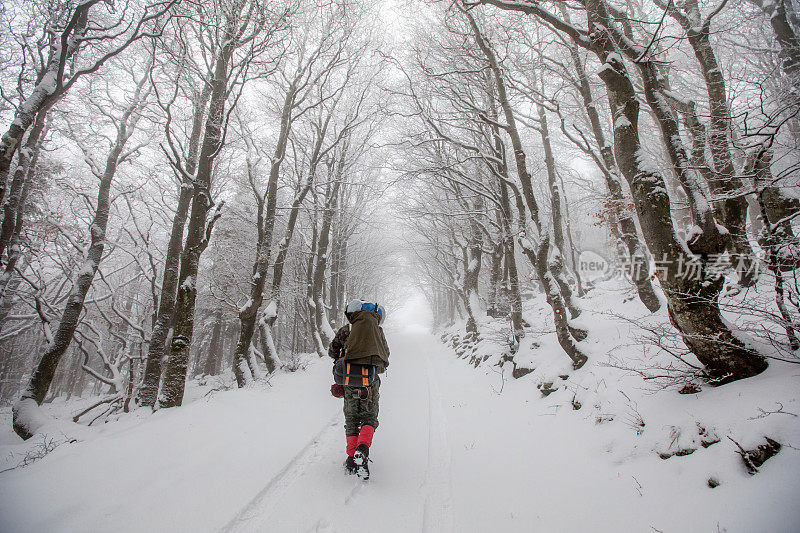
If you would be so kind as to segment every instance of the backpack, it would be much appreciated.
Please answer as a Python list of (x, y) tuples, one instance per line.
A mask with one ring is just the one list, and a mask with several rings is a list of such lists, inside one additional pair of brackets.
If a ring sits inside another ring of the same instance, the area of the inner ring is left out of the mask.
[(342, 357), (334, 362), (333, 369), (333, 374), (335, 383), (345, 386), (358, 387), (368, 387), (374, 382), (376, 374), (376, 367), (373, 365), (367, 365), (349, 362)]

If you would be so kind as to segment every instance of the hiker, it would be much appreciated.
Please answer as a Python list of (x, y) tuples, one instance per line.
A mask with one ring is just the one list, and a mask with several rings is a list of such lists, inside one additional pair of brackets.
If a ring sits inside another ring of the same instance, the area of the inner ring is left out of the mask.
[(334, 361), (334, 374), (336, 383), (331, 387), (331, 392), (335, 397), (344, 398), (345, 433), (347, 457), (345, 463), (347, 474), (356, 474), (365, 479), (369, 477), (369, 452), (374, 432), (378, 425), (380, 374), (384, 373), (389, 364), (389, 349), (381, 326), (385, 315), (383, 308), (377, 304), (360, 300), (354, 300), (347, 304), (345, 313), (348, 323), (339, 329), (329, 347), (329, 355)]

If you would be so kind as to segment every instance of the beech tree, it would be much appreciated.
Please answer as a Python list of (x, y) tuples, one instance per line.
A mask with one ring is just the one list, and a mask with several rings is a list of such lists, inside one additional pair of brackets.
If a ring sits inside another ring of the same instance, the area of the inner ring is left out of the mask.
[[(151, 3), (141, 3), (130, 0), (115, 6), (116, 2), (102, 2), (98, 0), (86, 0), (81, 2), (49, 5), (44, 9), (52, 9), (41, 27), (47, 43), (45, 54), (47, 58), (41, 65), (36, 75), (36, 81), (30, 93), (21, 97), (12, 122), (0, 142), (0, 202), (5, 195), (7, 180), (13, 159), (29, 127), (34, 124), (39, 113), (46, 112), (83, 76), (96, 72), (111, 58), (119, 54), (135, 41), (149, 35), (159, 35), (166, 16), (178, 0), (167, 0)], [(103, 8), (108, 12), (101, 15), (97, 13), (97, 24), (93, 16)], [(100, 22), (109, 13), (112, 19)], [(80, 63), (73, 62), (73, 58), (80, 58)]]
[[(517, 123), (516, 113), (508, 91), (508, 81), (495, 52), (471, 15), (465, 11), (466, 24), (448, 30), (458, 35), (465, 35), (474, 40), (476, 49), (469, 53), (478, 55), (478, 67), (484, 73), (478, 83), (489, 83), (489, 98), (497, 111), (493, 112), (486, 106), (477, 113), (479, 122), (487, 126), (502, 129), (511, 144), (516, 180), (512, 181), (506, 176), (505, 153), (492, 154), (484, 148), (462, 141), (462, 136), (448, 132), (429, 118), (426, 110), (410, 83), (409, 92), (419, 112), (434, 131), (436, 136), (466, 150), (482, 160), (492, 169), (494, 177), (505, 184), (513, 183), (515, 188), (516, 204), (520, 217), (516, 232), (518, 245), (536, 271), (538, 280), (542, 284), (552, 309), (560, 344), (578, 369), (587, 360), (577, 343), (585, 338), (586, 332), (570, 325), (567, 310), (575, 319), (581, 311), (572, 298), (572, 288), (569, 281), (565, 276), (564, 260), (558, 247), (552, 244), (553, 238), (543, 221), (536, 198), (534, 181), (528, 169), (526, 151)], [(550, 203), (557, 208), (551, 210), (560, 228), (563, 224), (559, 201)], [(555, 178), (555, 168), (550, 166), (551, 185), (548, 195), (552, 200), (553, 186), (558, 193)], [(505, 150), (504, 146), (493, 141), (489, 146)], [(475, 105), (467, 100), (466, 109)], [(531, 240), (531, 230), (536, 237)]]
[[(605, 65), (599, 74), (607, 88), (614, 121), (615, 157), (620, 170), (629, 182), (638, 214), (648, 246), (664, 267), (658, 275), (667, 296), (671, 321), (681, 333), (684, 341), (716, 381), (720, 382), (752, 376), (764, 370), (768, 364), (764, 358), (745, 345), (723, 320), (719, 309), (718, 298), (724, 282), (721, 276), (706, 273), (698, 279), (678, 276), (678, 268), (699, 257), (701, 265), (705, 264), (704, 258), (724, 252), (729, 241), (729, 234), (720, 230), (713, 208), (701, 184), (701, 179), (690, 166), (686, 150), (679, 133), (679, 127), (665, 93), (664, 80), (647, 45), (636, 41), (626, 28), (621, 28), (613, 11), (603, 0), (586, 0), (587, 28), (581, 28), (567, 22), (538, 5), (520, 1), (483, 0), (479, 3), (530, 14), (555, 31), (562, 32), (580, 46), (592, 51)], [(687, 241), (679, 238), (671, 217), (670, 200), (667, 194), (663, 176), (657, 171), (646, 167), (638, 155), (641, 145), (638, 128), (639, 107), (633, 82), (623, 58), (633, 61), (642, 79), (644, 96), (659, 125), (672, 167), (688, 197), (696, 229)]]
[[(209, 108), (205, 123), (203, 141), (200, 149), (196, 172), (193, 178), (193, 191), (186, 238), (181, 252), (177, 296), (172, 322), (173, 331), (159, 404), (163, 407), (181, 406), (188, 369), (189, 353), (194, 327), (194, 314), (197, 291), (197, 278), (200, 256), (208, 245), (214, 224), (219, 215), (223, 203), (219, 203), (209, 219), (208, 214), (214, 206), (210, 194), (214, 161), (223, 147), (228, 117), (243, 86), (251, 76), (250, 70), (257, 59), (271, 50), (274, 40), (285, 27), (289, 11), (281, 6), (274, 10), (255, 2), (245, 0), (217, 6), (214, 12), (219, 14), (220, 30), (212, 43), (214, 71), (209, 81), (210, 87)], [(228, 108), (228, 99), (234, 97), (232, 106)], [(204, 23), (201, 12), (199, 23)]]
[[(255, 378), (259, 372), (251, 354), (251, 345), (257, 321), (268, 372), (274, 371), (277, 357), (270, 329), (277, 318), (278, 308), (277, 296), (282, 281), (283, 263), (294, 232), (299, 209), (317, 177), (317, 168), (321, 160), (327, 157), (346, 133), (346, 129), (333, 134), (336, 138), (332, 144), (326, 141), (337, 106), (350, 79), (350, 75), (339, 76), (339, 71), (351, 69), (354, 62), (350, 42), (358, 22), (345, 12), (341, 5), (334, 3), (321, 10), (315, 10), (307, 15), (306, 27), (298, 30), (296, 37), (296, 56), (287, 58), (282, 85), (283, 100), (279, 117), (280, 125), (270, 163), (266, 187), (262, 190), (256, 180), (258, 170), (255, 158), (258, 150), (250, 136), (245, 137), (248, 147), (247, 169), (249, 182), (257, 204), (256, 224), (258, 237), (248, 300), (239, 310), (240, 332), (234, 356), (234, 372), (240, 387), (248, 381), (247, 374)], [(291, 206), (284, 237), (279, 244), (275, 260), (271, 289), (273, 296), (258, 321), (258, 311), (262, 304), (270, 263), (277, 215), (278, 183), (293, 125), (303, 115), (316, 113), (319, 109), (323, 110), (318, 119), (311, 124), (316, 134), (305, 180), (298, 184)], [(249, 369), (242, 367), (247, 360)]]
[(137, 147), (132, 150), (126, 149), (126, 144), (131, 137), (141, 116), (139, 110), (148, 91), (143, 91), (147, 78), (145, 74), (138, 83), (130, 101), (116, 122), (116, 136), (103, 166), (97, 162), (87, 153), (85, 159), (94, 175), (100, 181), (93, 218), (89, 226), (90, 244), (82, 250), (83, 257), (79, 268), (74, 276), (67, 300), (56, 330), (51, 333), (46, 317), (42, 314), (48, 344), (25, 390), (13, 410), (13, 424), (15, 432), (25, 439), (30, 438), (43, 423), (37, 408), (45, 399), (57, 367), (72, 339), (84, 308), (84, 300), (103, 256), (110, 208), (110, 188), (119, 165), (135, 154)]

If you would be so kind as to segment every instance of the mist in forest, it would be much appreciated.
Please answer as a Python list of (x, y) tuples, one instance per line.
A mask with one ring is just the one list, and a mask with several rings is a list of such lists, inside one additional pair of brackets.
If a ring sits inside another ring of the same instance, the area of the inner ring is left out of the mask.
[[(787, 494), (796, 494), (798, 423), (800, 143), (800, 5), (797, 0), (275, 0), (25, 0), (0, 5), (0, 331), (0, 502), (0, 530), (19, 531), (335, 530), (346, 527), (348, 509), (398, 498), (405, 510), (370, 531), (421, 531), (626, 530), (796, 531), (800, 518)], [(374, 312), (382, 379), (387, 455), (375, 458), (373, 486), (351, 487), (338, 478), (340, 406), (327, 394), (339, 339), (349, 334), (353, 310)], [(599, 526), (565, 504), (576, 496), (568, 491), (592, 465), (585, 496), (610, 512)], [(290, 512), (320, 487), (333, 488), (341, 505), (314, 503), (305, 517)], [(113, 494), (93, 492), (102, 482), (106, 452), (123, 471)], [(553, 490), (537, 492), (540, 508), (521, 501), (543, 478)], [(208, 483), (192, 477), (197, 464), (211, 464)], [(150, 505), (160, 509), (138, 526), (135, 519)], [(266, 431), (270, 424), (292, 434), (284, 440)], [(199, 486), (197, 500), (172, 489)], [(39, 515), (33, 503), (42, 495), (49, 511)], [(80, 509), (80, 498), (97, 502), (97, 509)], [(237, 487), (217, 499), (213, 487)], [(687, 509), (679, 519), (663, 509)], [(47, 492), (45, 479), (62, 480)]]

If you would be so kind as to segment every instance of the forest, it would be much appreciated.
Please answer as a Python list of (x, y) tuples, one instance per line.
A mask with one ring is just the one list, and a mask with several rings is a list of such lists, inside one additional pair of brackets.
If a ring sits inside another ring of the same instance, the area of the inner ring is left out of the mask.
[[(743, 498), (758, 491), (749, 478), (791, 494), (777, 471), (798, 471), (798, 365), (800, 359), (800, 4), (797, 0), (7, 0), (0, 5), (0, 419), (5, 426), (0, 484), (15, 492), (11, 477), (56, 461), (58, 453), (121, 427), (162, 424), (168, 412), (193, 414), (195, 405), (231, 394), (264, 392), (267, 411), (284, 384), (301, 388), (319, 373), (314, 395), (326, 396), (329, 348), (353, 298), (378, 302), (388, 310), (387, 336), (403, 394), (429, 394), (428, 425), (458, 418), (444, 399), (463, 390), (424, 375), (446, 364), (483, 380), (525, 420), (528, 397), (585, 415), (597, 428), (625, 420), (625, 443), (648, 437), (649, 454), (665, 465), (723, 448), (743, 475), (735, 483)], [(466, 530), (440, 509), (459, 508), (456, 483), (447, 497), (432, 489), (426, 501), (422, 530)], [(796, 531), (800, 516), (781, 498), (772, 503), (773, 531)], [(723, 474), (702, 470), (718, 459), (692, 459), (705, 491), (720, 485)], [(426, 479), (460, 456), (436, 460), (429, 448)], [(732, 516), (728, 531), (750, 531)], [(203, 529), (222, 530), (231, 514)], [(413, 358), (419, 376), (401, 366)], [(281, 530), (301, 530), (290, 519)]]

